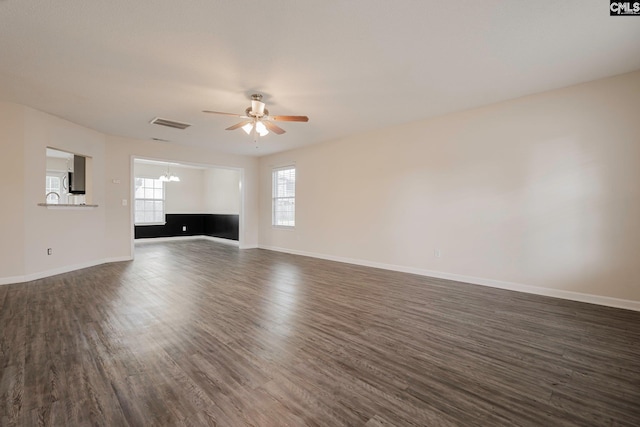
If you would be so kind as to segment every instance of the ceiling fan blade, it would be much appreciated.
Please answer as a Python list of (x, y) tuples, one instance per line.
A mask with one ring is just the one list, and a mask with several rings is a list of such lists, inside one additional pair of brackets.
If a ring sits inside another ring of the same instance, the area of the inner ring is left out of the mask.
[(268, 130), (277, 134), (280, 135), (286, 132), (285, 130), (274, 124), (269, 121), (264, 120), (262, 121)]
[(212, 111), (207, 110), (203, 110), (204, 113), (218, 114), (231, 116), (245, 118), (248, 116), (238, 114), (222, 112)]
[(252, 120), (247, 120), (236, 124), (225, 129), (228, 130), (234, 130), (240, 128), (245, 125), (248, 124), (252, 123)]
[(285, 121), (304, 122), (308, 122), (309, 120), (310, 119), (306, 116), (269, 116), (270, 119), (276, 121)]

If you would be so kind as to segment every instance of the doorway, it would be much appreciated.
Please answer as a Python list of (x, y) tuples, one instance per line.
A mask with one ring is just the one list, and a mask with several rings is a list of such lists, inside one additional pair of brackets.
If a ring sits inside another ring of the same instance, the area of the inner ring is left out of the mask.
[(240, 247), (243, 239), (243, 169), (189, 163), (169, 160), (134, 157), (132, 161), (132, 190), (131, 211), (133, 227), (132, 234), (132, 255), (135, 248), (133, 243), (155, 239), (174, 240), (196, 238), (205, 238)]

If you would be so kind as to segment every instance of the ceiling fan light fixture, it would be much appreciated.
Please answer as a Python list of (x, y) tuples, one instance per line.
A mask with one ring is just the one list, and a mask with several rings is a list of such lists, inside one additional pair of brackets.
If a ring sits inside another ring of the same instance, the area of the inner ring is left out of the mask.
[(251, 108), (252, 114), (258, 117), (262, 117), (265, 113), (265, 103), (262, 102), (258, 100), (252, 100), (251, 103)]
[(253, 123), (248, 123), (241, 127), (248, 135), (250, 135), (253, 128)]
[(259, 134), (260, 136), (264, 136), (268, 134), (269, 132), (268, 130), (262, 121), (258, 121), (256, 124), (256, 130)]

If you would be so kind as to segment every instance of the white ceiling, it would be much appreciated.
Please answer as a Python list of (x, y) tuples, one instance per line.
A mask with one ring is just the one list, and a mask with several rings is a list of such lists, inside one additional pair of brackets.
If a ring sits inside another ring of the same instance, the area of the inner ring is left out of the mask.
[[(439, 1), (339, 0), (309, 1), (114, 0), (104, 1), (70, 0), (0, 0), (0, 100), (25, 104), (106, 133), (144, 139), (154, 137), (239, 154), (262, 155), (348, 135), (640, 69), (640, 17), (610, 17), (607, 0), (477, 0)], [(259, 150), (242, 130), (224, 131), (236, 118), (203, 114), (202, 109), (242, 113), (249, 104), (250, 93), (263, 92), (270, 114), (310, 116), (310, 123), (282, 123), (287, 133), (281, 136), (271, 134), (261, 140)], [(194, 124), (188, 130), (180, 131), (147, 123), (156, 116)]]

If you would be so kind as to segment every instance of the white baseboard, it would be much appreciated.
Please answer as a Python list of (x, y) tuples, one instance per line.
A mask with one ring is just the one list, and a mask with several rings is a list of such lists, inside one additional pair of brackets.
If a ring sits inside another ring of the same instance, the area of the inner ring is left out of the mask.
[(123, 256), (121, 257), (117, 257), (107, 258), (103, 259), (104, 263), (122, 262), (127, 261), (132, 261), (134, 257), (130, 256)]
[(571, 291), (547, 288), (489, 279), (431, 270), (374, 262), (370, 261), (296, 250), (270, 246), (259, 245), (259, 248), (269, 250), (351, 264), (402, 272), (437, 278), (450, 280), (520, 292), (600, 305), (631, 310), (640, 311), (640, 301), (628, 300)]
[(107, 263), (125, 261), (129, 261), (133, 258), (125, 256), (126, 257), (118, 257), (101, 259), (78, 264), (70, 265), (21, 276), (17, 276), (0, 278), (0, 285), (3, 285), (17, 283), (22, 283), (40, 279), (52, 276), (99, 265)]
[(145, 238), (135, 239), (135, 243), (162, 242), (180, 241), (189, 240), (194, 240), (203, 239), (213, 241), (220, 243), (238, 247), (240, 242), (233, 240), (215, 237), (204, 235), (195, 235), (193, 236), (177, 236), (167, 237), (149, 238)]
[(0, 285), (4, 285), (17, 283), (21, 283), (27, 281), (23, 278), (25, 278), (25, 276), (10, 276), (8, 277), (4, 277), (0, 278)]

